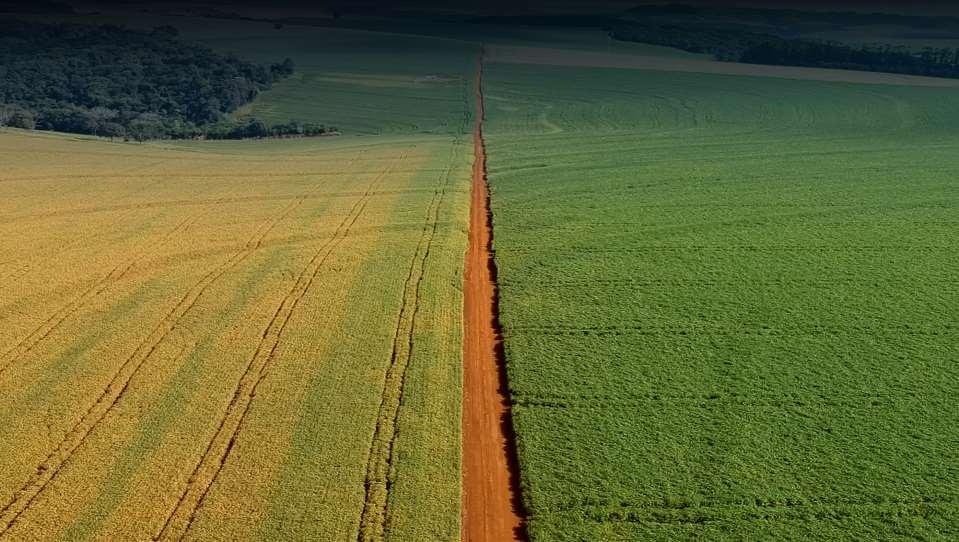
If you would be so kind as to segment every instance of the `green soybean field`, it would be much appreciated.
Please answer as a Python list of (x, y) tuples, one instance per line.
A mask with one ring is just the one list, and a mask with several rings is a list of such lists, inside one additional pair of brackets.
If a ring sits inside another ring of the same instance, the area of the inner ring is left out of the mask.
[(959, 535), (959, 288), (959, 96), (951, 89), (698, 73), (492, 63), (486, 77), (488, 153), (502, 321), (524, 499), (533, 540), (707, 540), (898, 539), (951, 540)]

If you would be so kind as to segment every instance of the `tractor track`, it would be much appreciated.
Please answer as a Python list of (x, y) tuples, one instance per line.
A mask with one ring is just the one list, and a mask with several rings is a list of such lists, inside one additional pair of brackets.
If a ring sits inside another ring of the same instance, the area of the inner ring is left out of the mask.
[(46, 487), (56, 478), (90, 434), (119, 402), (127, 390), (133, 378), (161, 344), (176, 327), (179, 320), (194, 307), (202, 295), (221, 277), (244, 261), (259, 249), (271, 231), (307, 198), (308, 194), (289, 204), (272, 220), (250, 237), (242, 249), (234, 254), (225, 262), (205, 275), (195, 284), (161, 320), (151, 332), (137, 347), (114, 374), (110, 382), (97, 399), (87, 410), (78, 422), (66, 434), (58, 445), (37, 468), (31, 477), (0, 510), (0, 538), (3, 538)]
[(368, 453), (367, 469), (364, 485), (366, 495), (360, 517), (357, 540), (363, 542), (382, 540), (388, 528), (389, 515), (388, 510), (391, 485), (390, 477), (394, 467), (394, 451), (399, 413), (405, 387), (407, 371), (414, 350), (414, 335), (421, 304), (421, 288), (427, 264), (439, 224), (440, 211), (443, 205), (453, 173), (456, 151), (462, 140), (458, 136), (451, 146), (450, 155), (441, 185), (435, 191), (426, 211), (426, 220), (412, 258), (404, 285), (401, 305), (394, 333), (390, 361), (384, 378), (376, 424)]
[(38, 326), (0, 356), (0, 378), (19, 359), (28, 353), (57, 329), (68, 318), (79, 310), (87, 301), (98, 296), (129, 273), (135, 267), (157, 248), (163, 246), (178, 234), (199, 220), (202, 212), (187, 218), (162, 237), (160, 241), (127, 262), (116, 266), (106, 275), (52, 314)]
[(398, 163), (404, 162), (408, 156), (408, 150), (376, 176), (362, 197), (356, 201), (329, 241), (321, 246), (301, 272), (296, 282), (278, 306), (267, 326), (262, 333), (257, 347), (237, 385), (230, 403), (220, 420), (217, 429), (191, 474), (188, 482), (176, 504), (153, 540), (181, 540), (190, 529), (211, 488), (218, 478), (235, 445), (260, 383), (265, 377), (279, 347), (282, 336), (297, 306), (310, 288), (329, 257), (349, 234), (375, 193), (377, 188)]
[[(13, 224), (34, 221), (39, 221), (51, 218), (76, 217), (85, 215), (121, 211), (136, 211), (161, 208), (180, 208), (202, 206), (222, 205), (295, 200), (302, 199), (304, 195), (292, 194), (278, 194), (275, 195), (237, 196), (202, 199), (189, 199), (171, 200), (89, 207), (53, 211), (45, 213), (16, 216), (0, 219), (0, 224)], [(363, 191), (315, 193), (309, 196), (309, 199), (352, 198), (365, 195)], [(383, 190), (375, 192), (374, 196), (390, 196), (421, 191), (414, 189), (410, 190)], [(353, 171), (352, 174), (378, 174), (378, 171)], [(394, 173), (412, 173), (412, 172), (394, 170)], [(303, 175), (324, 176), (304, 173)], [(327, 176), (336, 176), (335, 173)]]

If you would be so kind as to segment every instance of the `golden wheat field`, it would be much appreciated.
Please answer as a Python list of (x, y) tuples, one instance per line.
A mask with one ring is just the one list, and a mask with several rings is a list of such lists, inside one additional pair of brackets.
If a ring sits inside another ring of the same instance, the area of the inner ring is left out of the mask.
[(386, 531), (407, 539), (457, 538), (459, 530), (459, 393), (461, 342), (461, 290), (471, 147), (456, 136), (420, 136), (142, 145), (10, 131), (0, 133), (0, 414), (0, 539), (355, 539), (361, 530), (373, 537)]

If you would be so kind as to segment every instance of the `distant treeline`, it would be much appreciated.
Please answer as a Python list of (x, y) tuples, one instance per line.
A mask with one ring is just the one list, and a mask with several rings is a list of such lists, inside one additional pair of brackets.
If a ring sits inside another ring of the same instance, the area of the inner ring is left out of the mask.
[(719, 60), (730, 61), (740, 61), (744, 51), (767, 42), (779, 39), (773, 36), (734, 29), (729, 29), (703, 25), (696, 26), (690, 25), (656, 24), (620, 21), (606, 28), (613, 39), (671, 47), (695, 53), (710, 54)]
[(750, 26), (754, 29), (764, 28), (769, 33), (784, 36), (792, 33), (828, 29), (839, 29), (857, 26), (892, 25), (931, 30), (959, 30), (959, 18), (944, 16), (908, 15), (889, 13), (873, 13), (846, 11), (824, 11), (770, 8), (669, 4), (637, 6), (626, 11), (627, 17), (648, 22), (669, 21), (675, 24), (684, 23), (705, 23)]
[(324, 127), (296, 122), (270, 127), (257, 120), (238, 122), (229, 120), (229, 113), (253, 100), (259, 92), (294, 72), (293, 60), (287, 59), (269, 66), (262, 66), (178, 40), (176, 29), (168, 26), (155, 28), (152, 32), (138, 32), (111, 25), (47, 24), (10, 20), (0, 22), (0, 125), (31, 129), (51, 130), (139, 140), (170, 138), (233, 138), (284, 135), (314, 135), (328, 131)]
[(952, 78), (959, 78), (959, 49), (941, 48), (929, 48), (917, 53), (904, 48), (885, 45), (865, 45), (856, 47), (836, 42), (786, 38), (738, 29), (703, 26), (656, 24), (622, 21), (608, 28), (609, 35), (614, 39), (668, 46), (692, 52), (709, 54), (719, 60), (759, 64), (831, 68), (895, 73)]
[(846, 69), (953, 78), (959, 78), (959, 49), (929, 48), (919, 51), (882, 44), (855, 46), (832, 41), (819, 41), (801, 37), (804, 32), (835, 30), (862, 25), (900, 25), (928, 30), (947, 31), (947, 35), (959, 34), (959, 19), (948, 17), (929, 17), (873, 13), (804, 11), (800, 10), (695, 6), (674, 4), (641, 6), (616, 15), (595, 15), (493, 16), (468, 19), (475, 24), (603, 28), (612, 39), (672, 47), (696, 53), (708, 54), (719, 60), (749, 63)]
[(74, 8), (67, 3), (63, 2), (43, 0), (33, 0), (29, 3), (17, 0), (0, 0), (0, 13), (11, 13), (52, 14), (75, 14)]
[(268, 125), (254, 118), (243, 121), (226, 121), (207, 127), (204, 131), (203, 136), (208, 139), (240, 139), (274, 137), (309, 137), (335, 133), (335, 129), (328, 128), (323, 125), (302, 122), (293, 120), (287, 123)]
[(476, 17), (468, 19), (467, 23), (476, 24), (511, 25), (573, 28), (604, 27), (618, 20), (614, 16), (600, 15), (576, 14), (574, 15), (509, 15)]
[(941, 48), (928, 48), (918, 53), (913, 53), (903, 48), (894, 48), (890, 46), (862, 46), (857, 48), (834, 42), (822, 42), (798, 40), (771, 40), (751, 46), (742, 51), (738, 60), (747, 63), (818, 67), (885, 72), (951, 78), (959, 78), (959, 49)]

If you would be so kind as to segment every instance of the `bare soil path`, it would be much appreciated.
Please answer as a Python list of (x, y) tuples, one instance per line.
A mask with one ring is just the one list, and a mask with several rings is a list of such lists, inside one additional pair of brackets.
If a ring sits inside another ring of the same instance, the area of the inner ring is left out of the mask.
[(463, 541), (468, 542), (500, 542), (512, 540), (526, 540), (508, 392), (498, 316), (495, 262), (492, 251), (492, 219), (489, 204), (483, 124), (485, 113), (482, 90), (483, 58), (481, 53), (476, 73), (476, 116), (474, 126), (474, 157), (469, 242), (465, 268), (464, 307), (463, 486)]

